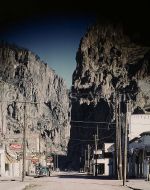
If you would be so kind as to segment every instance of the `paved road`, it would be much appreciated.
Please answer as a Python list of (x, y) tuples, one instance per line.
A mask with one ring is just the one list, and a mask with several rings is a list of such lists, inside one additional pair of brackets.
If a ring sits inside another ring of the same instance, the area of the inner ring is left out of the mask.
[(115, 180), (111, 180), (105, 179), (106, 180), (95, 179), (92, 177), (88, 177), (83, 175), (73, 174), (70, 175), (70, 173), (66, 175), (61, 173), (59, 176), (55, 176), (44, 178), (40, 178), (38, 179), (38, 183), (31, 183), (36, 185), (38, 186), (36, 186), (28, 189), (31, 190), (119, 190), (124, 189), (124, 190), (128, 189), (121, 186), (121, 182), (118, 181), (117, 184)]
[(138, 190), (150, 190), (150, 182), (147, 182), (143, 180), (128, 180), (130, 181), (126, 183), (128, 187), (123, 187), (122, 185), (122, 181), (112, 180), (105, 178), (103, 178), (97, 177), (97, 179), (91, 176), (86, 176), (82, 174), (72, 173), (64, 173), (60, 172), (62, 173), (52, 174), (54, 175), (50, 177), (32, 178), (26, 177), (25, 182), (15, 181), (0, 181), (0, 189), (5, 190), (33, 190), (133, 190), (131, 189)]

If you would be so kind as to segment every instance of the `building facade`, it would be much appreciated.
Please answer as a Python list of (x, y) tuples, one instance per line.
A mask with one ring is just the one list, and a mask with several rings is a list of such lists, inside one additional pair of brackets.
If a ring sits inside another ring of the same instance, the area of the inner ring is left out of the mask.
[[(6, 135), (2, 140), (1, 138), (0, 149), (0, 176), (5, 177), (21, 177), (22, 175), (23, 161), (23, 156), (22, 135), (9, 136), (9, 134), (6, 138)], [(46, 143), (48, 142), (44, 139), (40, 138), (40, 134), (30, 134), (29, 136), (27, 132), (26, 142), (26, 146), (25, 165), (25, 171), (26, 175), (36, 175), (36, 168), (35, 166), (40, 163), (42, 167), (47, 165), (47, 148)]]
[(112, 156), (112, 152), (109, 151), (109, 149), (112, 145), (112, 143), (104, 143), (103, 147), (102, 149), (98, 149), (96, 152), (94, 149), (93, 153), (93, 157), (90, 161), (90, 174), (91, 172), (94, 176), (99, 175), (109, 176), (112, 175), (113, 167)]
[[(127, 177), (130, 178), (149, 178), (150, 168), (150, 114), (134, 114), (136, 115), (131, 115), (129, 122), (128, 138), (128, 142), (127, 161)], [(111, 168), (112, 173), (110, 173), (110, 175), (115, 177), (115, 148), (115, 144), (109, 148), (110, 153), (111, 151), (112, 153), (112, 160), (110, 160), (111, 166), (112, 167), (114, 168), (113, 171)], [(124, 151), (122, 146), (122, 157), (123, 155), (123, 151)], [(123, 166), (123, 162), (122, 160), (122, 164)]]
[(140, 137), (135, 138), (130, 141), (129, 144), (128, 165), (128, 177), (141, 178), (145, 178), (149, 177), (150, 169), (150, 131), (148, 131), (140, 134)]

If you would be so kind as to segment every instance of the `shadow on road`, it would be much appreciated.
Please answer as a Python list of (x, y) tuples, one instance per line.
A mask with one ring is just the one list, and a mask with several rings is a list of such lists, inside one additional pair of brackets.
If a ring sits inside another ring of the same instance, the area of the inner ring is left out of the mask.
[(63, 174), (57, 176), (60, 178), (71, 178), (86, 179), (95, 179), (110, 180), (115, 180), (113, 179), (109, 176), (95, 176), (84, 174), (78, 173), (80, 174), (73, 174), (69, 173), (71, 174), (65, 174), (67, 175)]

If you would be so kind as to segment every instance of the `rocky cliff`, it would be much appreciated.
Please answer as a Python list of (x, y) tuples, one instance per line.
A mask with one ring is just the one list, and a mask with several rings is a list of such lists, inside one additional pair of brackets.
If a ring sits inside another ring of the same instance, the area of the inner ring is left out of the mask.
[(77, 65), (73, 75), (72, 98), (72, 120), (71, 135), (69, 145), (69, 158), (74, 158), (70, 165), (76, 169), (80, 166), (84, 167), (84, 149), (87, 149), (87, 143), (94, 147), (94, 134), (98, 133), (99, 137), (99, 148), (103, 142), (111, 142), (114, 140), (115, 134), (113, 122), (115, 122), (115, 103), (116, 93), (120, 93), (120, 102), (126, 93), (126, 99), (131, 100), (132, 112), (137, 113), (145, 113), (150, 111), (150, 48), (135, 42), (125, 33), (122, 26), (111, 24), (97, 24), (89, 29), (85, 35), (81, 40), (76, 56)]
[[(67, 150), (67, 146), (68, 140), (70, 133), (70, 119), (69, 102), (67, 88), (63, 79), (58, 76), (47, 64), (40, 60), (38, 56), (28, 50), (4, 43), (0, 44), (0, 74), (1, 78), (0, 82), (1, 96), (0, 129), (1, 127), (1, 138), (3, 135), (3, 139), (9, 138), (10, 139), (17, 135), (22, 136), (23, 127), (26, 120), (27, 146), (30, 152), (33, 149), (38, 152), (38, 151), (42, 151), (42, 146), (46, 146), (43, 151), (47, 149), (50, 153), (64, 154)], [(41, 144), (39, 149), (37, 143), (33, 148), (32, 143), (38, 140)], [(43, 142), (45, 138), (48, 142), (47, 147)], [(24, 106), (26, 103), (26, 108), (24, 111)], [(9, 139), (7, 142), (9, 143)]]

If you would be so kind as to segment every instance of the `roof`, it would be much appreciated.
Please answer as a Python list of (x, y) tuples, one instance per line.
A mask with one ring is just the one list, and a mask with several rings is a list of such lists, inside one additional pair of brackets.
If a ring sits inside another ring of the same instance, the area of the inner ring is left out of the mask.
[(140, 139), (138, 138), (140, 137), (137, 137), (133, 138), (131, 141), (130, 139), (130, 143), (134, 142)]
[(150, 135), (150, 131), (146, 131), (142, 133), (141, 132), (140, 136), (149, 135)]
[(5, 159), (6, 163), (13, 163), (18, 161), (6, 152), (5, 153), (5, 157), (6, 161)]

